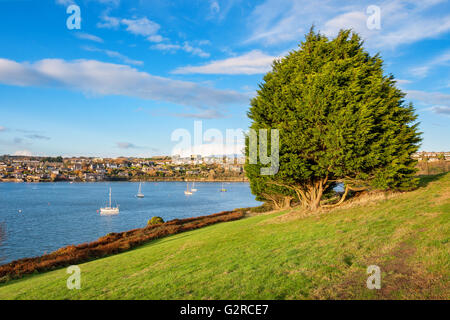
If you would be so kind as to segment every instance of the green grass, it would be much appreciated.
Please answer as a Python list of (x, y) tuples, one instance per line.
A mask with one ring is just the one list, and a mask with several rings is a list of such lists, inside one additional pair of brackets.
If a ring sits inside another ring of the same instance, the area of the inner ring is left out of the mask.
[[(82, 289), (69, 291), (66, 286), (67, 275), (65, 269), (29, 276), (0, 285), (0, 299), (315, 299), (319, 298), (346, 299), (386, 299), (440, 298), (449, 299), (450, 259), (450, 174), (422, 178), (421, 187), (415, 191), (370, 201), (305, 218), (301, 218), (292, 211), (267, 214), (227, 223), (223, 223), (161, 239), (127, 252), (79, 265), (82, 272)], [(366, 288), (366, 267), (372, 263), (380, 266), (382, 273), (382, 290), (370, 290)]]

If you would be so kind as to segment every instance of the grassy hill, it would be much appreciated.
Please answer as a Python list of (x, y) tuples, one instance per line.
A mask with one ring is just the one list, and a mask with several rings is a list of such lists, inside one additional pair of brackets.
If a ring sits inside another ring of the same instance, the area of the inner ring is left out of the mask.
[[(65, 269), (30, 276), (0, 285), (0, 299), (315, 299), (319, 298), (346, 299), (375, 299), (450, 298), (450, 174), (422, 178), (420, 189), (409, 193), (373, 197), (318, 215), (302, 218), (295, 210), (266, 214), (232, 222), (223, 223), (157, 240), (131, 251), (82, 264), (82, 290), (67, 290), (66, 285), (67, 275)], [(370, 290), (366, 288), (366, 267), (373, 264), (378, 265), (382, 272), (382, 290)]]

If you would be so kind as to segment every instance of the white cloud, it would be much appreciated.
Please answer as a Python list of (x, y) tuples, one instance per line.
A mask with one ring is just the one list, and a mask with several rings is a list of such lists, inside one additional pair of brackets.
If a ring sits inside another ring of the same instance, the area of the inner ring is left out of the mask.
[(180, 50), (203, 58), (207, 58), (211, 55), (200, 48), (196, 47), (194, 47), (187, 42), (186, 41), (183, 45), (166, 43), (159, 43), (150, 47), (152, 49), (163, 51), (167, 51), (173, 53)]
[(36, 85), (47, 86), (52, 84), (53, 79), (45, 74), (40, 72), (34, 68), (30, 67), (28, 63), (18, 63), (14, 61), (0, 58), (0, 83), (3, 83), (11, 85), (21, 86)]
[(411, 74), (417, 77), (421, 78), (426, 77), (431, 69), (436, 67), (441, 66), (449, 65), (450, 61), (450, 51), (448, 51), (441, 54), (425, 64), (421, 66), (415, 67), (410, 69)]
[(118, 6), (120, 4), (120, 0), (94, 0), (97, 1), (100, 3), (114, 6)]
[(132, 34), (147, 37), (148, 40), (152, 42), (159, 42), (163, 40), (163, 36), (157, 35), (160, 28), (159, 24), (155, 22), (150, 20), (146, 17), (140, 18), (134, 18), (128, 19), (124, 18), (120, 18), (109, 16), (109, 12), (107, 11), (100, 17), (102, 21), (97, 23), (97, 27), (101, 28), (116, 29), (121, 25), (126, 26), (126, 31)]
[(153, 36), (149, 36), (147, 39), (151, 42), (160, 42), (164, 40), (164, 38), (160, 35), (151, 35)]
[(15, 152), (14, 155), (17, 156), (32, 156), (32, 152), (28, 150), (19, 150)]
[(178, 74), (245, 74), (249, 75), (254, 74), (261, 74), (265, 73), (271, 69), (271, 64), (276, 57), (267, 55), (259, 50), (254, 50), (252, 51), (237, 57), (228, 58), (223, 60), (215, 60), (201, 66), (189, 66), (177, 68), (173, 73)]
[(429, 71), (430, 67), (428, 66), (421, 66), (419, 67), (414, 67), (410, 69), (410, 74), (414, 76), (415, 77), (421, 78), (426, 77)]
[(60, 59), (46, 59), (37, 61), (33, 63), (20, 63), (6, 59), (0, 59), (0, 83), (9, 85), (47, 87), (56, 87), (80, 91), (86, 94), (101, 95), (121, 95), (168, 102), (177, 104), (202, 108), (209, 107), (219, 108), (232, 104), (248, 105), (249, 96), (232, 90), (225, 90), (203, 87), (193, 82), (174, 80), (149, 74), (126, 65), (107, 63), (95, 60), (81, 60), (67, 61)]
[[(118, 6), (120, 2), (120, 0), (94, 0), (92, 1), (96, 1), (102, 4), (110, 5), (114, 6)], [(56, 2), (57, 4), (66, 6), (77, 3), (75, 2), (77, 1), (72, 0), (56, 0)]]
[(408, 98), (415, 99), (427, 104), (441, 105), (450, 106), (450, 94), (443, 93), (439, 92), (430, 92), (415, 90), (408, 90), (407, 93)]
[(95, 42), (102, 43), (104, 42), (103, 39), (97, 36), (91, 34), (85, 33), (75, 33), (75, 36), (80, 39), (93, 41)]
[(438, 92), (428, 92), (416, 90), (407, 90), (407, 97), (417, 101), (424, 105), (431, 106), (427, 110), (433, 111), (433, 113), (445, 115), (450, 115), (450, 94)]
[[(402, 27), (395, 31), (389, 32), (385, 35), (376, 37), (379, 41), (377, 47), (395, 47), (402, 44), (408, 44), (425, 39), (434, 38), (449, 31), (450, 31), (450, 15), (445, 17), (436, 19), (418, 19), (415, 24)], [(401, 25), (401, 22), (397, 23)]]
[(141, 148), (137, 146), (132, 143), (126, 142), (116, 142), (116, 147), (120, 148), (121, 149), (132, 149)]
[(126, 64), (135, 65), (143, 65), (143, 61), (135, 60), (131, 59), (124, 55), (118, 52), (109, 50), (96, 48), (92, 47), (83, 47), (83, 49), (88, 51), (95, 52), (99, 52), (103, 53), (112, 58), (116, 58)]
[(366, 23), (367, 17), (364, 11), (353, 11), (351, 12), (345, 13), (337, 16), (327, 21), (324, 26), (321, 30), (325, 35), (332, 37), (336, 36), (340, 29), (348, 29), (350, 28), (364, 34), (366, 37), (370, 31), (366, 27)]
[(215, 119), (224, 118), (228, 117), (220, 112), (220, 111), (212, 109), (201, 111), (197, 113), (179, 113), (173, 114), (174, 116), (182, 118), (206, 119)]
[(185, 42), (183, 46), (182, 45), (182, 50), (186, 52), (191, 53), (200, 57), (206, 58), (210, 56), (210, 54), (204, 51), (200, 48), (194, 47), (189, 44), (190, 43)]
[(169, 51), (174, 52), (182, 48), (181, 47), (181, 46), (176, 44), (172, 44), (161, 43), (154, 45), (150, 48), (163, 51)]
[(137, 35), (148, 36), (155, 35), (160, 28), (159, 24), (156, 23), (144, 17), (145, 18), (135, 19), (123, 19), (122, 18), (121, 23), (127, 26), (126, 30), (131, 33)]
[(225, 19), (232, 8), (233, 7), (237, 4), (243, 1), (241, 0), (228, 0), (224, 1), (214, 0), (209, 0), (209, 11), (206, 17), (204, 17), (208, 20), (210, 20), (214, 19), (218, 21), (221, 21)]
[(26, 135), (26, 138), (34, 140), (49, 140), (52, 138), (43, 135), (37, 134), (28, 134), (30, 135)]
[(434, 106), (431, 108), (432, 112), (439, 114), (450, 115), (450, 106)]
[(314, 23), (317, 29), (329, 36), (335, 36), (340, 29), (353, 28), (356, 32), (360, 33), (368, 46), (375, 48), (394, 48), (400, 45), (413, 43), (425, 39), (434, 38), (450, 31), (450, 15), (444, 10), (436, 9), (434, 14), (425, 13), (429, 8), (443, 4), (445, 0), (417, 1), (412, 0), (394, 1), (382, 1), (377, 4), (381, 10), (381, 30), (369, 30), (366, 24), (367, 18), (371, 15), (366, 12), (367, 7), (374, 4), (373, 1), (348, 2), (344, 4), (326, 0), (319, 3), (305, 0), (294, 1), (284, 0), (267, 0), (255, 8), (248, 18), (248, 24), (252, 32), (246, 42), (261, 42), (267, 45), (276, 45), (284, 42), (299, 41), (303, 38), (303, 34)]
[(248, 24), (252, 31), (250, 36), (245, 42), (261, 42), (267, 45), (274, 45), (285, 42), (302, 39), (306, 25), (307, 29), (315, 19), (316, 14), (313, 13), (318, 9), (317, 3), (307, 1), (271, 0), (267, 0), (256, 7), (248, 17)]
[(400, 85), (408, 84), (412, 83), (412, 81), (404, 79), (396, 79), (396, 82)]
[(56, 0), (56, 4), (67, 6), (72, 4), (75, 3), (74, 0)]
[(97, 25), (97, 27), (101, 28), (114, 29), (118, 28), (120, 25), (120, 20), (119, 18), (108, 16), (106, 13), (101, 16), (102, 22), (98, 22)]
[[(105, 12), (101, 18), (104, 22), (100, 22), (96, 25), (101, 28), (110, 28), (114, 29), (121, 25), (126, 25), (126, 29), (129, 33), (146, 37), (149, 42), (158, 43), (149, 47), (152, 49), (164, 51), (175, 52), (180, 50), (201, 57), (206, 58), (211, 55), (200, 48), (192, 46), (188, 41), (184, 42), (181, 46), (180, 44), (162, 43), (164, 41), (169, 40), (158, 34), (160, 27), (161, 26), (145, 17), (144, 18), (122, 19), (108, 16), (108, 12)], [(203, 40), (198, 41), (199, 45), (207, 44), (210, 42)]]
[(201, 46), (206, 45), (211, 45), (211, 41), (209, 40), (194, 40), (193, 42), (196, 44)]
[(211, 1), (210, 2), (210, 9), (211, 13), (216, 14), (220, 12), (220, 7), (219, 3), (215, 0)]
[(6, 131), (6, 127), (2, 126), (0, 126), (0, 132)]

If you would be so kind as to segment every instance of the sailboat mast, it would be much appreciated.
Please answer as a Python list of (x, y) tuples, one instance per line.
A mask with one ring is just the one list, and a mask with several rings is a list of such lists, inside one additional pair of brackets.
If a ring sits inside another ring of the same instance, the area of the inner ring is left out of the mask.
[(111, 194), (111, 189), (110, 187), (109, 200), (109, 207), (111, 208), (112, 207)]

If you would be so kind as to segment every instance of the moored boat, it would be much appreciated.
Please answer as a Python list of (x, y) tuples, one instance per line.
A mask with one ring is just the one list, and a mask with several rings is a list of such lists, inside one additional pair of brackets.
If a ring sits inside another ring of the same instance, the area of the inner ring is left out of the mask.
[(137, 198), (144, 198), (144, 194), (142, 193), (141, 186), (141, 182), (139, 185), (138, 193), (136, 195)]
[(100, 208), (100, 214), (103, 215), (115, 215), (119, 214), (119, 206), (117, 205), (116, 207), (112, 207), (112, 191), (110, 187), (109, 198), (109, 206)]

